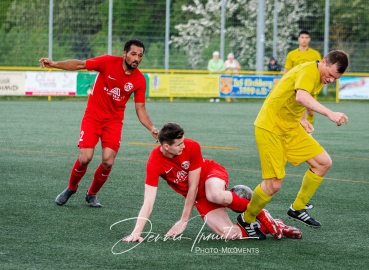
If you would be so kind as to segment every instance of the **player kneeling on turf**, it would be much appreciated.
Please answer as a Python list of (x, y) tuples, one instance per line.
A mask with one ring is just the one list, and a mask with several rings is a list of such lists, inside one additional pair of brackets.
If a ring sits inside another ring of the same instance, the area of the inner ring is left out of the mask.
[(280, 239), (284, 231), (281, 226), (272, 218), (268, 212), (264, 211), (258, 216), (258, 220), (252, 228), (245, 228), (240, 224), (234, 224), (230, 219), (226, 211), (226, 207), (241, 213), (246, 210), (249, 200), (230, 191), (226, 190), (228, 185), (228, 174), (225, 168), (212, 160), (204, 159), (202, 155), (199, 143), (189, 138), (184, 138), (184, 131), (177, 123), (167, 123), (161, 129), (158, 136), (160, 144), (151, 151), (146, 167), (146, 173), (144, 201), (138, 216), (135, 227), (131, 234), (122, 241), (128, 242), (143, 241), (142, 233), (146, 223), (152, 211), (156, 196), (159, 178), (163, 178), (175, 191), (185, 197), (184, 205), (181, 217), (165, 235), (169, 237), (180, 235), (185, 229), (190, 218), (194, 204), (205, 223), (217, 234), (225, 239), (234, 239), (253, 238), (262, 240), (266, 238), (265, 233), (271, 233), (275, 238)]

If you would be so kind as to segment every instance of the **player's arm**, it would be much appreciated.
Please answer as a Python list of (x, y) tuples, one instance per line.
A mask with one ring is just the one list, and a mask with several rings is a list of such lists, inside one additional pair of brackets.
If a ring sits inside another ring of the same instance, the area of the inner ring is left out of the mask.
[(186, 197), (182, 214), (181, 219), (178, 221), (176, 223), (166, 234), (166, 236), (173, 236), (173, 237), (182, 233), (185, 229), (187, 225), (187, 223), (190, 218), (191, 214), (197, 194), (201, 170), (201, 167), (199, 168), (189, 172), (188, 181), (188, 192)]
[(302, 89), (297, 89), (296, 92), (296, 101), (308, 109), (310, 109), (325, 116), (335, 123), (339, 126), (343, 124), (344, 123), (348, 123), (348, 117), (344, 114), (340, 112), (334, 112), (329, 109), (320, 103), (316, 100), (306, 91)]
[(68, 60), (55, 62), (48, 58), (41, 58), (39, 61), (42, 68), (54, 68), (66, 70), (77, 70), (86, 69), (86, 61), (78, 60)]
[(158, 143), (158, 129), (156, 128), (152, 122), (148, 113), (145, 106), (145, 103), (141, 103), (137, 102), (135, 104), (136, 113), (140, 122), (150, 131), (152, 135), (156, 140)]
[(151, 214), (156, 197), (157, 189), (157, 187), (152, 186), (145, 184), (145, 190), (144, 201), (140, 211), (138, 215), (135, 227), (131, 234), (123, 239), (124, 242), (141, 242), (143, 241), (143, 237), (141, 235), (145, 226), (146, 223)]

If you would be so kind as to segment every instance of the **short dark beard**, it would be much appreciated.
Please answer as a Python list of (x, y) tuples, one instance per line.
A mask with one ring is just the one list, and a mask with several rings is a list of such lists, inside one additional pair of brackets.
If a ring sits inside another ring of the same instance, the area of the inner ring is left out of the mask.
[(137, 68), (138, 66), (138, 65), (137, 63), (137, 67), (133, 67), (129, 64), (128, 63), (126, 60), (126, 58), (124, 58), (125, 64), (129, 69), (133, 70)]

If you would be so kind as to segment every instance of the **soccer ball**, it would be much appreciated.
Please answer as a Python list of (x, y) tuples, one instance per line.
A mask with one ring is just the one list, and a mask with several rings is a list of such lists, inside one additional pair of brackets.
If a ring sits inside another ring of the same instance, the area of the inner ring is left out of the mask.
[(250, 200), (253, 192), (248, 186), (242, 185), (236, 185), (230, 189), (230, 191), (235, 193), (238, 197), (245, 198), (249, 200)]

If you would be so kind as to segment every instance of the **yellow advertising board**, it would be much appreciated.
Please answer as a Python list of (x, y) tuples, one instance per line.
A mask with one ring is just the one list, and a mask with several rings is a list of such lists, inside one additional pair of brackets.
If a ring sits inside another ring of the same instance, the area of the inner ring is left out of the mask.
[(148, 75), (150, 79), (149, 96), (152, 97), (219, 97), (219, 75), (197, 74), (198, 75), (180, 74), (152, 74), (152, 73)]

